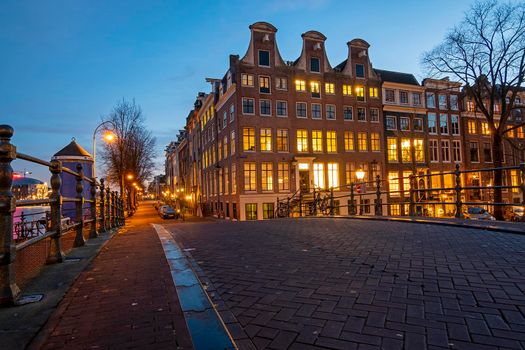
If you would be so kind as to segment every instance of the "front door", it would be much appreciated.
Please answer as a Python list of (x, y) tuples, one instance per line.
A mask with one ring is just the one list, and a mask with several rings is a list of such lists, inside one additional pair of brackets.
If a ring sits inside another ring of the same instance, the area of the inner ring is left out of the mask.
[(299, 183), (301, 192), (309, 192), (309, 186), (310, 182), (309, 177), (309, 170), (299, 170)]

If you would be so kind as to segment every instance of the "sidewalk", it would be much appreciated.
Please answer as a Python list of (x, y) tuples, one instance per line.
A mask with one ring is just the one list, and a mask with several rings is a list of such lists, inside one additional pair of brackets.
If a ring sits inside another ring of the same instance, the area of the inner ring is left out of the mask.
[(80, 276), (68, 292), (54, 313), (29, 347), (31, 349), (191, 349), (192, 345), (176, 291), (160, 241), (151, 223), (162, 222), (151, 205), (147, 203), (140, 207), (135, 216), (129, 220), (124, 231), (116, 235), (103, 249), (93, 262)]

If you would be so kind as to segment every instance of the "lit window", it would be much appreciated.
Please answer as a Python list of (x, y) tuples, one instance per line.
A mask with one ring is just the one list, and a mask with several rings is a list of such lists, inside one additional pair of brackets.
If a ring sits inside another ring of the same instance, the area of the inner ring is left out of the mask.
[(272, 163), (263, 162), (261, 165), (262, 188), (263, 191), (273, 191), (273, 165)]
[(367, 151), (368, 147), (367, 146), (367, 133), (365, 132), (358, 132), (358, 150), (361, 151)]
[[(399, 174), (396, 172), (389, 172), (388, 175), (388, 180), (390, 196), (395, 197), (399, 197), (400, 195), (399, 190), (400, 192), (399, 179)], [(392, 210), (392, 205), (391, 208)]]
[(241, 76), (241, 85), (251, 87), (255, 86), (254, 85), (254, 76), (251, 74), (244, 74), (244, 72)]
[(411, 152), (411, 146), (410, 139), (406, 138), (402, 138), (401, 141), (401, 161), (405, 163), (409, 163), (412, 161)]
[(289, 165), (290, 164), (281, 162), (282, 163), (278, 163), (278, 190), (281, 191), (289, 191)]
[(303, 80), (295, 80), (296, 91), (306, 91), (306, 82)]
[(420, 163), (425, 162), (424, 150), (423, 145), (423, 139), (414, 139), (413, 142), (414, 145), (415, 161)]
[(245, 206), (245, 212), (246, 220), (257, 220), (257, 204), (255, 203), (246, 203)]
[(313, 103), (312, 105), (311, 103), (312, 111), (312, 119), (320, 119), (322, 118), (321, 111), (321, 105), (319, 104)]
[(259, 102), (260, 111), (260, 115), (263, 116), (270, 116), (271, 114), (271, 101), (269, 100), (262, 100), (262, 98)]
[(335, 87), (334, 83), (325, 83), (325, 93), (328, 94), (334, 94), (335, 92)]
[(265, 50), (259, 50), (259, 66), (268, 67), (270, 67), (270, 52)]
[(376, 87), (370, 87), (369, 90), (369, 96), (372, 98), (378, 98), (378, 88)]
[(327, 164), (328, 186), (330, 188), (338, 188), (339, 186), (339, 164), (334, 162), (335, 163), (329, 163)]
[(344, 133), (344, 137), (345, 151), (354, 151), (354, 133), (351, 131), (345, 131)]
[(352, 121), (353, 119), (353, 108), (349, 106), (344, 106), (343, 111), (344, 120), (347, 121)]
[(304, 102), (297, 102), (296, 105), (296, 117), (299, 118), (307, 118), (307, 104)]
[(324, 164), (322, 163), (313, 163), (314, 181), (314, 187), (316, 188), (323, 189), (325, 188), (324, 173)]
[(519, 183), (519, 178), (518, 171), (514, 169), (512, 169), (511, 171), (510, 169), (511, 181), (511, 186), (513, 186), (512, 191), (514, 193), (519, 193), (520, 189), (519, 188), (520, 184)]
[(397, 139), (392, 137), (388, 137), (387, 140), (387, 151), (388, 161), (391, 162), (397, 162), (398, 160), (397, 143)]
[(287, 79), (285, 78), (276, 78), (276, 89), (283, 90), (287, 90)]
[(286, 117), (287, 115), (287, 101), (277, 101), (276, 104), (276, 112), (277, 116), (282, 117)]
[(252, 162), (248, 162), (244, 163), (244, 189), (247, 191), (255, 191), (256, 189), (256, 163)]
[(490, 135), (490, 131), (489, 126), (487, 122), (481, 122), (481, 131), (482, 135)]
[(469, 101), (471, 100), (467, 101), (467, 111), (472, 112), (474, 112), (476, 108), (475, 105), (474, 101)]
[(243, 129), (243, 150), (246, 151), (255, 151), (255, 131), (253, 127), (246, 127), (244, 128)]
[(307, 130), (302, 129), (298, 129), (300, 130), (297, 130), (297, 151), (300, 152), (308, 152), (308, 139)]
[(277, 140), (276, 138), (277, 144), (277, 151), (280, 152), (288, 152), (288, 144), (289, 146), (288, 138), (288, 129), (277, 129)]
[(263, 211), (263, 219), (270, 219), (274, 218), (274, 203), (262, 203)]
[(260, 93), (270, 93), (270, 77), (266, 76), (259, 76), (259, 87)]
[(242, 100), (243, 114), (254, 114), (254, 104), (255, 102), (253, 98), (243, 98)]
[(316, 81), (312, 81), (311, 83), (310, 81), (310, 89), (312, 97), (320, 98), (320, 83)]
[(272, 132), (271, 128), (261, 128), (260, 131), (260, 147), (261, 151), (272, 151)]
[(310, 60), (310, 71), (313, 72), (320, 72), (320, 59), (315, 57), (311, 57)]
[(357, 100), (358, 101), (365, 101), (364, 87), (362, 86), (356, 86), (355, 89)]
[(342, 86), (343, 94), (343, 95), (347, 96), (351, 96), (352, 94), (352, 86), (350, 85), (346, 85), (346, 84)]
[(525, 127), (520, 127), (515, 130), (517, 131), (516, 136), (518, 138), (524, 138), (525, 132)]
[(235, 133), (235, 131), (231, 131), (230, 138), (230, 143), (231, 147), (230, 149), (231, 155), (234, 155), (236, 150)]
[(370, 141), (371, 151), (375, 152), (379, 152), (380, 150), (380, 134), (378, 133), (371, 133)]
[(327, 148), (327, 152), (332, 153), (336, 153), (337, 151), (337, 144), (336, 131), (327, 131), (326, 134)]
[(336, 112), (335, 105), (328, 104), (324, 107), (326, 107), (326, 119), (329, 120), (335, 120), (336, 118)]
[(313, 130), (312, 133), (312, 148), (313, 152), (323, 152), (323, 142), (322, 131), (318, 130)]

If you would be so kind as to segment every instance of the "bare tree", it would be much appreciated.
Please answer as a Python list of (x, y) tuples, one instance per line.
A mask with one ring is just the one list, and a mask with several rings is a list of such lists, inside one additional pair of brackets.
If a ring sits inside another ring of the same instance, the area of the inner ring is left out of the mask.
[(119, 185), (121, 193), (124, 193), (126, 177), (129, 174), (133, 174), (135, 183), (144, 184), (151, 176), (154, 168), (155, 146), (156, 140), (144, 125), (145, 119), (140, 106), (136, 104), (134, 100), (130, 101), (123, 100), (118, 102), (111, 113), (103, 119), (113, 123), (116, 136), (115, 142), (105, 144), (103, 151), (101, 156), (106, 169), (106, 175), (111, 184)]
[[(515, 108), (514, 103), (518, 92), (523, 84), (525, 76), (525, 2), (517, 1), (504, 3), (491, 0), (477, 2), (466, 12), (463, 21), (449, 32), (441, 44), (423, 55), (422, 63), (430, 75), (438, 77), (451, 76), (464, 84), (465, 93), (474, 100), (477, 107), (488, 123), (492, 139), (492, 149), (495, 168), (501, 167), (503, 159), (503, 140), (509, 140), (506, 134), (524, 124), (509, 124), (511, 114)], [(503, 170), (497, 170), (494, 174), (494, 202), (502, 202), (502, 186)], [(496, 206), (494, 215), (499, 219), (503, 218), (503, 208)], [(501, 104), (498, 121), (494, 108), (497, 103)]]

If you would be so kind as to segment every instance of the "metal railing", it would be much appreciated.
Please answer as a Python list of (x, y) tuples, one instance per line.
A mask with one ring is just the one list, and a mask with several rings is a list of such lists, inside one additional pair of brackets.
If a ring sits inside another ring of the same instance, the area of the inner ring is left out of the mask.
[[(99, 184), (96, 179), (84, 176), (81, 163), (76, 165), (76, 171), (67, 168), (58, 160), (46, 161), (17, 151), (11, 140), (14, 132), (13, 128), (7, 125), (0, 125), (0, 305), (14, 303), (20, 293), (15, 274), (17, 259), (17, 254), (24, 254), (25, 249), (44, 240), (48, 240), (46, 264), (61, 263), (65, 260), (62, 245), (63, 236), (73, 230), (75, 234), (73, 247), (83, 246), (86, 242), (84, 236), (85, 230), (89, 227), (88, 238), (96, 238), (99, 234), (120, 226), (124, 224), (124, 210), (122, 197), (115, 191), (111, 191), (104, 183), (102, 178)], [(16, 200), (12, 194), (13, 172), (11, 162), (18, 159), (48, 167), (51, 174), (50, 184), (51, 192), (49, 198), (44, 199)], [(43, 205), (50, 206), (45, 219), (34, 220), (37, 224), (25, 220), (22, 213), (20, 218), (14, 217), (17, 206), (30, 207)], [(62, 195), (62, 174), (71, 174), (75, 179), (75, 187), (76, 197), (67, 197)], [(63, 203), (74, 203), (74, 222), (70, 223), (64, 215)], [(90, 187), (90, 196), (84, 197), (84, 184)], [(20, 219), (16, 224), (13, 219)], [(97, 196), (97, 186), (100, 190)]]

